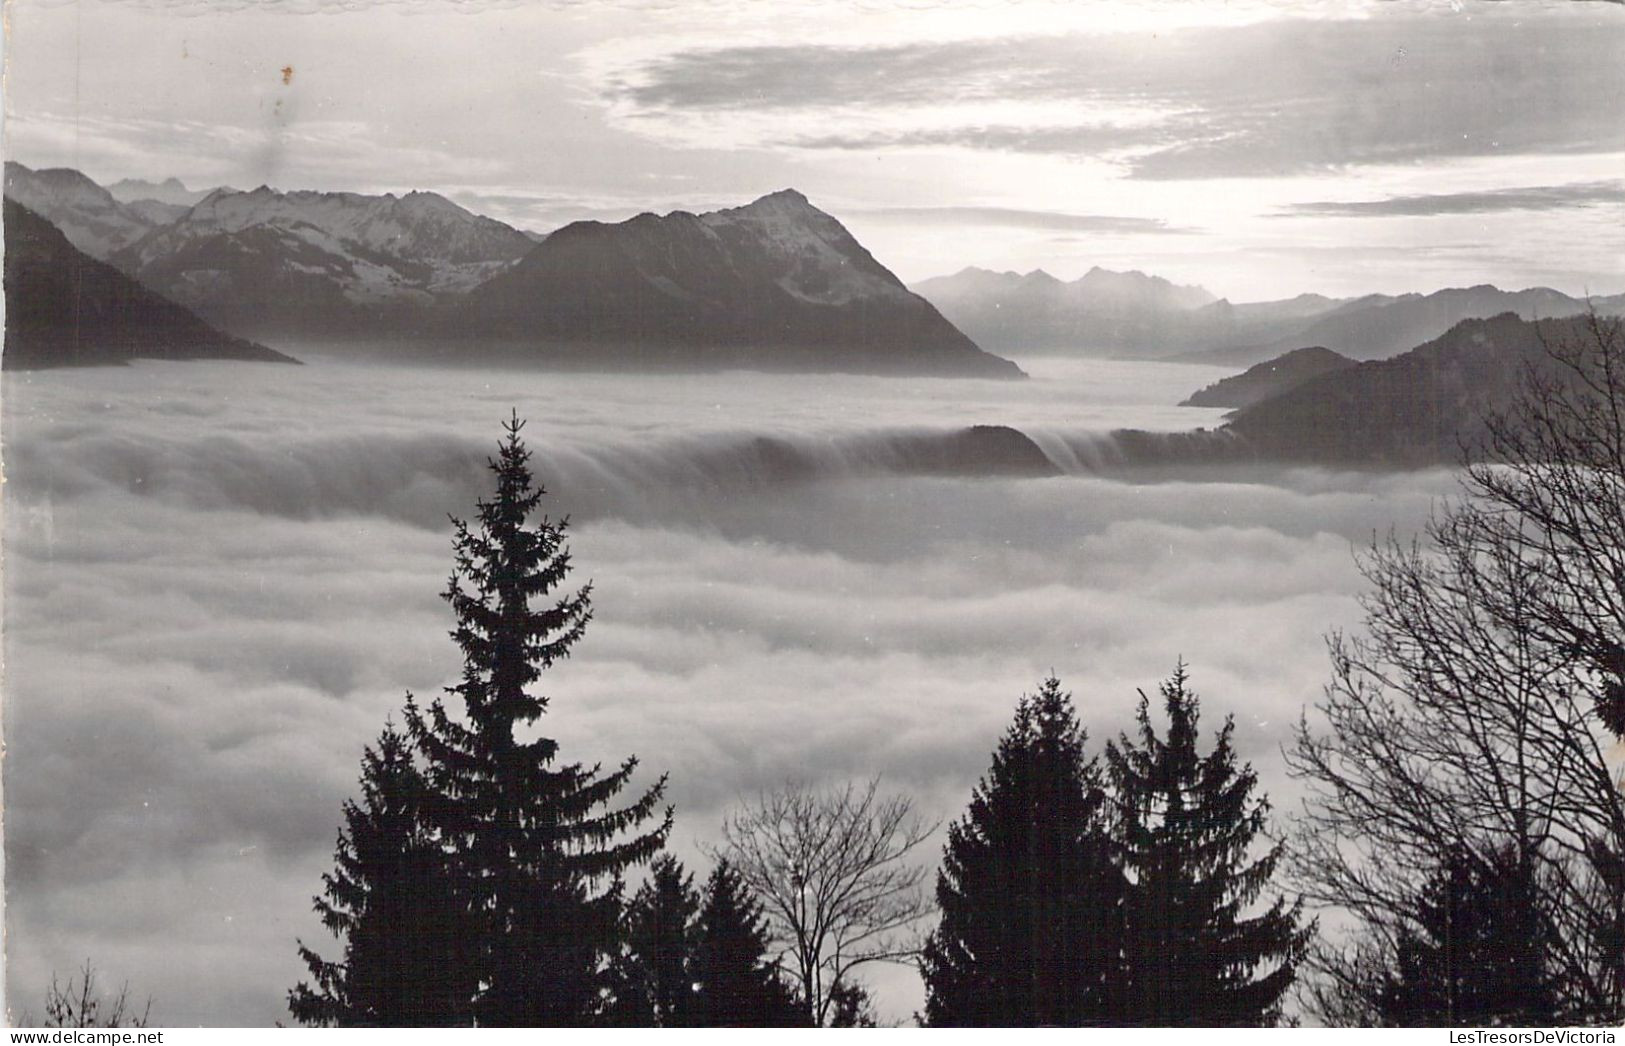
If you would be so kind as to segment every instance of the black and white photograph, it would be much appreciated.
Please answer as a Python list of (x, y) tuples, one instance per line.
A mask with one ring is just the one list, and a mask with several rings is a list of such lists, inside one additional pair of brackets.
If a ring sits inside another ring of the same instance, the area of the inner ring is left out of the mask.
[(1625, 4), (1611, 0), (3, 0), (4, 328), (0, 383), (5, 1024), (15, 1028), (1043, 1028), (1557, 1028), (1605, 1044), (1625, 1022)]

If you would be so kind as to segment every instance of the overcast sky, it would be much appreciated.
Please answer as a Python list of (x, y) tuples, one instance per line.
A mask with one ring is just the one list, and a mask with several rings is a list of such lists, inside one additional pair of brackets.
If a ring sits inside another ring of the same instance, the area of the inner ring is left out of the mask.
[(1242, 301), (1295, 294), (1420, 290), (1483, 282), (1610, 294), (1625, 287), (1625, 5), (1613, 3), (1130, 3), (862, 0), (809, 3), (685, 0), (507, 3), (490, 0), (238, 0), (9, 0), (6, 85), (6, 155), (33, 166), (74, 165), (99, 180), (177, 175), (189, 185), (443, 192), (474, 209), (534, 230), (585, 217), (619, 220), (643, 210), (710, 209), (792, 185), (839, 219), (907, 281), (976, 265), (1077, 277), (1093, 265), (1144, 269)]

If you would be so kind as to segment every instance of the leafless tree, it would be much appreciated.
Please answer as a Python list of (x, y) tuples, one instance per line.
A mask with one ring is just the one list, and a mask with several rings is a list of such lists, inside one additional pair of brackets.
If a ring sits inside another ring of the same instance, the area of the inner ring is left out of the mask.
[(916, 923), (931, 910), (922, 885), (928, 869), (912, 861), (912, 853), (937, 829), (915, 814), (909, 797), (882, 795), (878, 777), (863, 784), (850, 783), (821, 790), (789, 782), (736, 809), (723, 823), (723, 841), (713, 856), (727, 858), (763, 904), (786, 969), (797, 983), (811, 1022), (820, 1027), (830, 1021), (841, 992), (854, 988), (853, 971), (863, 964), (881, 961), (910, 961), (919, 951)]
[(1625, 349), (1618, 324), (1593, 316), (1546, 327), (1549, 362), (1528, 369), (1524, 394), (1513, 408), (1491, 419), (1488, 453), (1465, 469), (1462, 496), (1441, 507), (1420, 543), (1378, 542), (1361, 561), (1369, 584), (1364, 635), (1331, 637), (1332, 680), (1318, 709), (1325, 722), (1319, 732), (1305, 717), (1287, 761), (1311, 788), (1294, 850), (1295, 884), (1310, 901), (1351, 914), (1361, 927), (1350, 944), (1323, 947), (1312, 960), (1321, 977), (1308, 1002), (1323, 1020), (1369, 1019), (1371, 973), (1391, 961), (1398, 936), (1417, 925), (1424, 878), (1451, 852), (1489, 857), (1509, 847), (1534, 890), (1540, 918), (1550, 927), (1544, 958), (1569, 1019), (1617, 1019), (1625, 1010), (1625, 800), (1618, 775), (1625, 632)]
[(1596, 703), (1600, 721), (1617, 736), (1625, 738), (1625, 502), (1625, 331), (1620, 320), (1590, 314), (1556, 327), (1542, 339), (1551, 365), (1527, 369), (1524, 394), (1514, 408), (1489, 418), (1488, 459), (1467, 468), (1467, 510), (1456, 513), (1463, 540), (1495, 548), (1529, 568), (1535, 580), (1525, 604), (1487, 596), (1484, 608), (1506, 626), (1524, 629), (1577, 661), (1579, 680)]
[[(148, 1025), (151, 1003), (149, 997), (138, 1014), (130, 1000), (128, 982), (121, 986), (116, 995), (105, 997), (101, 995), (96, 980), (96, 971), (88, 959), (79, 972), (62, 985), (54, 973), (45, 1000), (46, 1027), (67, 1028), (142, 1028)], [(32, 1023), (25, 1015), (24, 1024)]]

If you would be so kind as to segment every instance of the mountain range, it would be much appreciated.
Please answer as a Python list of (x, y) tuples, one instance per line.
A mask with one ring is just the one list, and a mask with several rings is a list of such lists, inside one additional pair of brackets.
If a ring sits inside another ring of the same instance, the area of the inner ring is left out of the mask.
[(112, 254), (108, 260), (155, 289), (231, 330), (263, 337), (301, 337), (395, 327), (442, 298), (465, 292), (527, 253), (535, 244), (520, 232), (492, 219), (477, 216), (435, 193), (371, 196), (350, 193), (280, 192), (262, 186), (250, 192), (216, 189), (176, 219)]
[(189, 208), (211, 194), (215, 189), (189, 190), (178, 178), (170, 177), (161, 182), (127, 178), (110, 184), (105, 187), (114, 198), (123, 203), (154, 202)]
[[(790, 189), (743, 206), (706, 213), (643, 214), (621, 223), (575, 222), (539, 240), (426, 192), (390, 195), (214, 189), (188, 205), (182, 184), (121, 184), (121, 199), (76, 171), (6, 165), (5, 223), (6, 367), (120, 363), (137, 358), (297, 361), (242, 336), (248, 326), (380, 337), (470, 363), (497, 360), (589, 367), (739, 367), (1020, 377), (1016, 365), (984, 351), (923, 296), (908, 289), (833, 218)], [(1278, 460), (1365, 466), (1411, 466), (1453, 461), (1484, 433), (1482, 414), (1510, 403), (1527, 368), (1550, 366), (1548, 344), (1584, 341), (1586, 303), (1543, 287), (1510, 293), (1490, 286), (1342, 300), (1312, 295), (1240, 305), (1152, 276), (1095, 269), (1079, 280), (971, 270), (920, 286), (973, 318), (1003, 315), (1001, 333), (1060, 340), (1088, 336), (1143, 351), (1175, 335), (1239, 342), (1187, 358), (1236, 361), (1284, 347), (1290, 350), (1194, 394), (1187, 403), (1233, 409), (1222, 430), (1178, 435), (1119, 433), (1128, 460)], [(1625, 295), (1590, 301), (1601, 314), (1622, 310)]]
[(512, 343), (561, 361), (596, 358), (609, 351), (641, 365), (717, 365), (800, 369), (820, 363), (844, 370), (1020, 377), (1017, 366), (983, 351), (875, 259), (840, 223), (793, 190), (783, 190), (741, 207), (706, 213), (644, 214), (616, 225), (582, 220), (555, 231), (518, 263), (473, 291), (457, 310), (454, 325), (464, 336)]
[(105, 189), (80, 172), (70, 168), (32, 169), (11, 160), (4, 164), (4, 194), (57, 227), (76, 248), (94, 258), (105, 261), (116, 251), (138, 240), (153, 229), (152, 222), (116, 199)]
[(54, 225), (9, 197), (4, 202), (4, 250), (5, 334), (3, 364), (7, 369), (128, 363), (132, 358), (183, 359), (225, 359), (294, 363), (299, 362), (276, 351), (218, 331), (184, 308), (157, 295), (118, 270), (83, 253)]
[(1625, 295), (1584, 301), (1547, 288), (1506, 291), (1487, 285), (1422, 294), (1374, 295), (1342, 300), (1309, 294), (1281, 300), (1239, 304), (1216, 298), (1200, 287), (1179, 286), (1143, 273), (1110, 273), (1096, 268), (1079, 280), (1064, 283), (1042, 270), (1021, 274), (972, 269), (915, 284), (915, 289), (938, 306), (946, 317), (991, 351), (1131, 358), (1160, 358), (1246, 367), (1304, 346), (1320, 346), (1357, 360), (1388, 358), (1444, 333), (1461, 320), (1512, 312), (1529, 320), (1577, 315), (1593, 307), (1604, 313), (1625, 312)]
[[(1337, 299), (1309, 294), (1273, 301), (1237, 303), (1156, 276), (1096, 268), (1068, 283), (1039, 270), (1021, 274), (973, 268), (906, 287), (830, 216), (790, 189), (746, 205), (707, 213), (644, 214), (620, 223), (576, 222), (540, 239), (428, 192), (374, 195), (307, 191), (190, 189), (179, 181), (122, 180), (104, 188), (72, 168), (35, 169), (7, 162), (5, 194), (56, 226), (73, 246), (238, 337), (460, 360), (598, 367), (739, 367), (1018, 376), (1017, 366), (987, 351), (1171, 359), (1246, 367), (1310, 345), (1356, 360), (1386, 359), (1444, 334), (1462, 320), (1511, 313), (1527, 319), (1625, 311), (1625, 295), (1583, 301), (1545, 287), (1508, 292), (1488, 285), (1418, 294)], [(1259, 389), (1278, 389), (1280, 373), (1249, 379)]]
[(124, 180), (107, 189), (72, 169), (35, 170), (8, 162), (5, 194), (57, 226), (75, 247), (234, 335), (265, 341), (361, 346), (376, 352), (457, 360), (595, 367), (731, 367), (1021, 377), (1016, 365), (984, 352), (876, 260), (839, 222), (790, 189), (744, 206), (702, 214), (642, 215), (621, 223), (577, 222), (541, 238), (473, 213), (432, 192), (375, 195), (270, 189), (193, 191), (174, 179), (159, 183)]
[(1193, 312), (1215, 301), (1214, 295), (1201, 288), (1176, 285), (1162, 278), (1135, 272), (1114, 272), (1096, 267), (1076, 281), (1064, 282), (1039, 269), (1025, 274), (995, 272), (972, 267), (950, 276), (929, 279), (913, 285), (915, 291), (938, 307), (949, 320), (989, 351), (1144, 356), (1162, 355), (1164, 346), (1181, 344), (1191, 327)]
[(1625, 309), (1625, 295), (1586, 301), (1543, 287), (1508, 292), (1487, 284), (1468, 288), (1448, 288), (1429, 294), (1408, 294), (1396, 297), (1373, 296), (1344, 303), (1319, 315), (1305, 328), (1280, 332), (1268, 340), (1240, 349), (1222, 349), (1197, 356), (1204, 362), (1249, 363), (1260, 354), (1270, 355), (1306, 344), (1323, 346), (1358, 360), (1389, 358), (1442, 335), (1464, 319), (1486, 318), (1511, 313), (1530, 321), (1579, 315), (1593, 306), (1607, 314)]

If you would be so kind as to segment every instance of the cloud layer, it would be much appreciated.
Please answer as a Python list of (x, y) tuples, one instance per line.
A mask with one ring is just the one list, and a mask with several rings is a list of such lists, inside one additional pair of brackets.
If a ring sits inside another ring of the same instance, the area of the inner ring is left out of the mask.
[[(1525, 20), (1486, 10), (1454, 17), (1415, 13), (1344, 21), (1298, 20), (1138, 34), (1098, 33), (863, 46), (815, 44), (694, 49), (646, 58), (608, 78), (607, 90), (632, 125), (679, 135), (732, 127), (738, 134), (772, 133), (776, 142), (817, 150), (944, 146), (1106, 158), (1126, 165), (1135, 177), (1157, 179), (1280, 175), (1436, 159), (1541, 152), (1606, 152), (1625, 146), (1625, 132), (1612, 101), (1625, 91), (1618, 16), (1613, 10)], [(956, 119), (954, 115), (1003, 106), (1026, 120)], [(819, 130), (851, 119), (888, 125), (854, 132)]]
[(1588, 206), (1625, 204), (1625, 181), (1614, 180), (1465, 192), (1409, 195), (1362, 201), (1317, 201), (1294, 204), (1284, 212), (1288, 215), (1307, 215), (1351, 217), (1424, 216), (1487, 213), (1510, 211), (1549, 211)]
[(1162, 219), (1108, 215), (1082, 214), (1017, 209), (1013, 208), (960, 206), (956, 207), (903, 207), (870, 209), (867, 214), (919, 225), (937, 224), (955, 226), (999, 226), (1047, 231), (1125, 234), (1178, 234), (1199, 231), (1190, 228), (1175, 226)]
[[(1324, 679), (1323, 630), (1355, 621), (1353, 547), (1395, 520), (1412, 526), (1448, 478), (1253, 471), (1138, 484), (1084, 476), (1034, 480), (902, 478), (858, 471), (790, 482), (685, 470), (683, 455), (715, 445), (705, 434), (758, 424), (816, 440), (872, 430), (881, 403), (890, 425), (930, 427), (999, 414), (1022, 422), (1206, 419), (1165, 405), (1206, 379), (1201, 370), (1115, 364), (1036, 375), (1024, 407), (1002, 383), (875, 381), (853, 384), (741, 375), (671, 382), (589, 376), (395, 372), (320, 362), (304, 369), (151, 365), (81, 374), (6, 375), (8, 985), (14, 1008), (36, 1005), (50, 976), (92, 956), (108, 977), (154, 997), (154, 1017), (168, 1023), (268, 1023), (283, 1016), (283, 993), (301, 973), (292, 941), (326, 941), (308, 906), (329, 860), (341, 800), (353, 791), (359, 753), (409, 691), (432, 696), (457, 670), (440, 591), (449, 565), (445, 512), (466, 513), (486, 481), (480, 464), (510, 403), (527, 415), (553, 512), (573, 514), (577, 581), (594, 580), (597, 617), (574, 657), (547, 674), (553, 708), (545, 724), (571, 758), (612, 760), (637, 752), (648, 775), (669, 770), (679, 817), (675, 849), (692, 860), (735, 798), (791, 774), (823, 780), (882, 772), (932, 817), (958, 816), (1018, 695), (1054, 669), (1071, 689), (1097, 742), (1126, 726), (1138, 687), (1151, 688), (1181, 654), (1192, 663), (1210, 720), (1236, 713), (1240, 745), (1283, 810), (1293, 805), (1277, 752), (1289, 724)], [(884, 1009), (900, 1018), (919, 1002), (911, 976), (885, 976)], [(741, 403), (737, 416), (707, 415), (706, 404)]]

